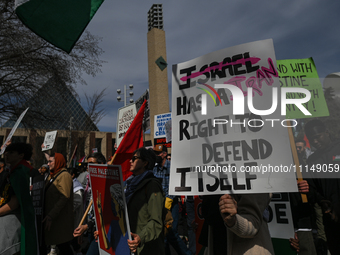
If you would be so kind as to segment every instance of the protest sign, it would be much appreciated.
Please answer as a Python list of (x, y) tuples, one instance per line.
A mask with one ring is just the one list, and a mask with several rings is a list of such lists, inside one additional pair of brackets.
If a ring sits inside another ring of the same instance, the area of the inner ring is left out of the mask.
[(35, 212), (36, 221), (37, 227), (37, 231), (39, 243), (42, 243), (42, 228), (43, 226), (42, 221), (44, 216), (43, 214), (43, 210), (44, 204), (43, 206), (44, 198), (44, 191), (45, 179), (44, 175), (38, 175), (32, 178), (32, 186), (31, 195)]
[(49, 131), (51, 132), (46, 132), (43, 144), (42, 151), (45, 151), (53, 148), (55, 140), (57, 135), (57, 131)]
[(174, 195), (193, 195), (239, 193), (260, 193), (297, 191), (295, 168), (292, 158), (287, 129), (288, 122), (282, 114), (273, 96), (280, 88), (272, 39), (244, 44), (214, 52), (192, 60), (173, 66), (172, 103), (173, 108), (172, 123), (172, 159), (169, 194)]
[(170, 119), (171, 121), (171, 113), (165, 113), (163, 114), (155, 115), (154, 118), (154, 138), (161, 138), (166, 137), (166, 132), (165, 127), (166, 121), (167, 123)]
[(278, 238), (285, 239), (294, 238), (294, 229), (292, 216), (289, 199), (289, 193), (274, 193), (271, 201), (268, 207), (269, 213), (269, 218), (268, 227), (272, 238)]
[[(329, 116), (327, 104), (324, 95), (323, 90), (316, 68), (315, 64), (312, 58), (305, 59), (299, 59), (277, 60), (277, 64), (280, 80), (280, 87), (298, 87), (308, 89), (311, 93), (311, 99), (307, 102), (303, 104), (306, 108), (313, 116), (307, 116), (302, 113), (301, 110), (294, 105), (287, 105), (287, 112), (286, 116), (290, 119), (296, 119)], [(299, 98), (304, 97), (303, 93), (288, 93), (286, 98)]]
[(121, 167), (116, 165), (111, 165), (89, 164), (89, 169), (93, 203), (95, 214), (96, 224), (99, 236), (99, 247), (100, 255), (115, 254), (130, 254), (130, 250), (127, 243), (127, 239), (131, 239), (129, 222), (126, 203), (123, 186)]
[(136, 106), (135, 104), (131, 104), (127, 106), (125, 106), (123, 107), (118, 109), (117, 127), (116, 136), (116, 141), (118, 147), (119, 145), (132, 122), (137, 113)]
[(165, 123), (165, 130), (166, 136), (166, 140), (167, 144), (169, 141), (170, 143), (172, 139), (171, 134), (172, 136), (172, 124), (171, 119)]
[(144, 113), (143, 124), (143, 128), (144, 132), (150, 129), (150, 115), (149, 98), (149, 90), (147, 89), (142, 96), (140, 96), (135, 102), (137, 111), (137, 113), (144, 102), (146, 99), (147, 101)]
[(29, 108), (27, 108), (19, 117), (17, 121), (10, 132), (5, 141), (0, 152), (0, 154), (1, 156), (4, 152), (7, 146), (8, 141), (10, 141), (17, 128), (21, 122), (26, 113)]

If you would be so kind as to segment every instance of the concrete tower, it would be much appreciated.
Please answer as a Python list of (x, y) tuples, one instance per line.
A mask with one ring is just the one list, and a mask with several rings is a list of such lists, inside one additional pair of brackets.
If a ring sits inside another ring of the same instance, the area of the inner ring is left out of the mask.
[(149, 87), (149, 97), (150, 116), (151, 138), (153, 142), (154, 126), (154, 116), (158, 114), (166, 113), (170, 112), (169, 107), (168, 82), (167, 72), (165, 31), (163, 29), (163, 21), (162, 4), (153, 4), (148, 13), (148, 31), (147, 35), (148, 55), (148, 65)]

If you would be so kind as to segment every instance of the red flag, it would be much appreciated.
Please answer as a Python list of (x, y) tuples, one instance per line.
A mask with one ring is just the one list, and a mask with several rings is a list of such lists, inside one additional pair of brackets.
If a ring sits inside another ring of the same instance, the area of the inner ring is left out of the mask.
[(130, 160), (134, 151), (139, 148), (143, 146), (143, 123), (144, 111), (147, 101), (145, 100), (134, 119), (129, 128), (125, 134), (112, 160), (111, 159), (111, 164), (116, 165), (121, 165), (123, 176), (123, 182), (133, 173), (130, 170)]
[(304, 138), (303, 138), (306, 143), (306, 147), (310, 148), (310, 144), (308, 138), (307, 139), (306, 135), (304, 135)]

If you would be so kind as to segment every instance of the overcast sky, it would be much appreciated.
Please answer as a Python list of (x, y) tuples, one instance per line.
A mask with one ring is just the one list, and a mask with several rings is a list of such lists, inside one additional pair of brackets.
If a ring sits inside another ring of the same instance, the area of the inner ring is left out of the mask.
[(320, 79), (330, 73), (340, 72), (339, 60), (340, 46), (339, 19), (340, 2), (336, 0), (321, 1), (295, 0), (278, 1), (262, 0), (212, 0), (208, 1), (190, 0), (153, 1), (145, 0), (138, 0), (120, 1), (106, 0), (99, 9), (87, 28), (93, 34), (102, 37), (100, 46), (105, 52), (100, 58), (108, 63), (103, 63), (102, 72), (95, 77), (84, 75), (87, 86), (80, 85), (76, 88), (81, 98), (82, 105), (86, 108), (84, 93), (89, 94), (107, 88), (107, 94), (104, 98), (103, 106), (107, 114), (98, 125), (100, 131), (111, 132), (116, 131), (116, 118), (118, 108), (123, 107), (123, 102), (117, 102), (117, 89), (123, 90), (124, 84), (133, 84), (135, 101), (148, 87), (147, 46), (147, 13), (153, 4), (163, 4), (164, 30), (166, 34), (166, 38), (169, 88), (171, 93), (171, 65), (187, 61), (214, 51), (249, 42), (272, 38), (277, 59), (293, 59), (313, 57)]

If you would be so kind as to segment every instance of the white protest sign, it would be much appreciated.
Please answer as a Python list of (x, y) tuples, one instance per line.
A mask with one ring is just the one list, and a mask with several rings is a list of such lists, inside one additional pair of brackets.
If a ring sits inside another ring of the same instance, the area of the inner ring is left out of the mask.
[(150, 115), (149, 98), (149, 89), (147, 89), (144, 93), (144, 94), (142, 95), (135, 101), (137, 113), (144, 102), (146, 99), (147, 101), (145, 108), (143, 120), (143, 130), (146, 131), (150, 129)]
[(268, 227), (272, 238), (278, 238), (285, 239), (294, 238), (294, 229), (292, 216), (288, 193), (274, 193), (271, 201), (268, 208), (269, 210), (269, 218)]
[(166, 140), (167, 143), (171, 142), (172, 138), (171, 135), (172, 131), (171, 118), (169, 121), (165, 123)]
[[(295, 171), (289, 141), (287, 126), (288, 121), (280, 113), (280, 103), (276, 110), (272, 105), (277, 106), (277, 100), (272, 99), (272, 95), (276, 93), (280, 86), (276, 64), (275, 54), (272, 40), (265, 40), (245, 44), (213, 52), (190, 61), (178, 64), (173, 66), (172, 95), (172, 158), (169, 194), (174, 195), (200, 195), (234, 193), (261, 193), (297, 191)], [(258, 110), (267, 110), (274, 109), (273, 113), (264, 116), (252, 113)], [(244, 103), (239, 102), (244, 96)], [(237, 108), (232, 105), (238, 103)], [(247, 88), (254, 89), (248, 92)]]
[(7, 137), (7, 138), (4, 143), (0, 152), (0, 154), (1, 156), (4, 152), (7, 146), (8, 145), (6, 145), (8, 141), (10, 141), (17, 128), (21, 122), (26, 113), (29, 108), (27, 108), (19, 117), (17, 121), (13, 127), (11, 131)]
[(161, 138), (166, 137), (165, 123), (171, 120), (171, 113), (165, 113), (163, 114), (155, 115), (154, 118), (154, 138)]
[(123, 107), (118, 109), (117, 127), (116, 136), (116, 141), (118, 147), (120, 143), (131, 124), (133, 120), (137, 113), (136, 106), (135, 104), (131, 104), (127, 106), (125, 106)]
[(52, 149), (54, 145), (57, 133), (57, 131), (49, 131), (51, 132), (46, 132), (44, 140), (44, 145), (42, 149), (42, 151), (44, 151)]

